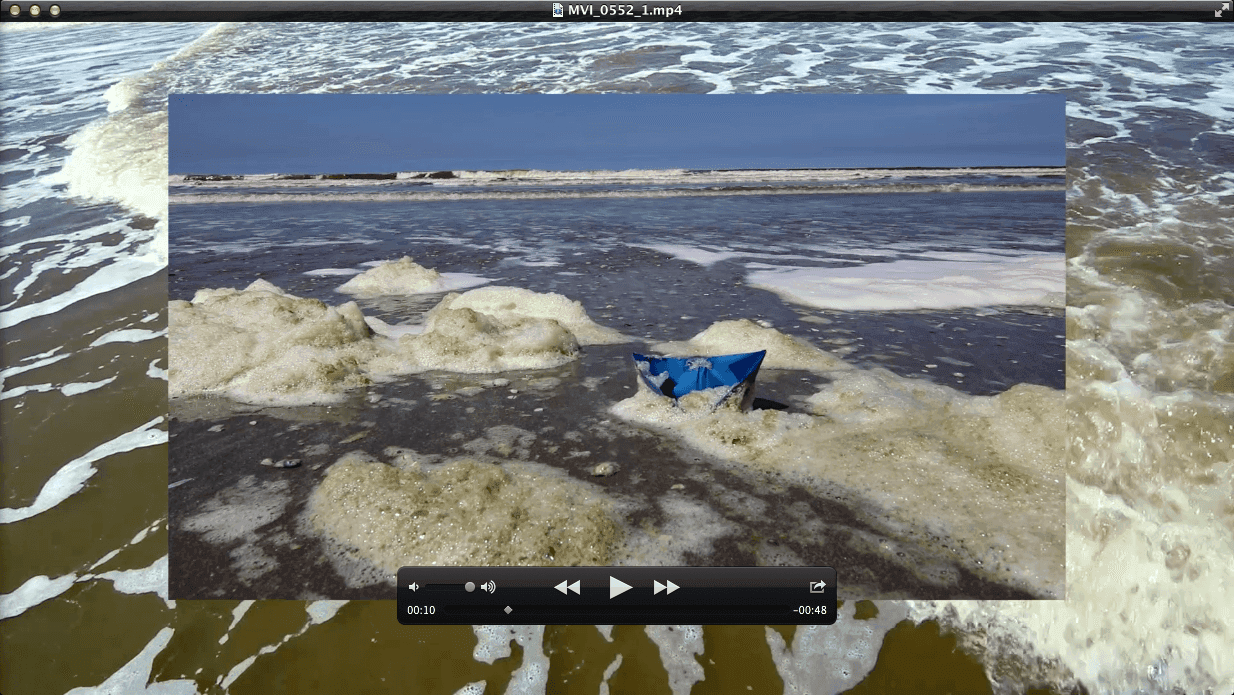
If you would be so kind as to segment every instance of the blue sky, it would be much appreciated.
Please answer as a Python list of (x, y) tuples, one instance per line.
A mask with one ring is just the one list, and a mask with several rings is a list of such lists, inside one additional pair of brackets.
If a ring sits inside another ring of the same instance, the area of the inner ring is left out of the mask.
[(769, 168), (1034, 165), (1062, 166), (1065, 161), (1065, 98), (1060, 95), (842, 95), (820, 94), (721, 95), (365, 95), (176, 94), (170, 97), (169, 170), (171, 174), (340, 173), (528, 168), (558, 170), (650, 168)]

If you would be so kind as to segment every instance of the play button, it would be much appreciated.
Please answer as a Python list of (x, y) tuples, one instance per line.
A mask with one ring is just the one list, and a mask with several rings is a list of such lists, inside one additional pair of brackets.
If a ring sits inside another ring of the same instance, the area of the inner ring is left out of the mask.
[(632, 588), (631, 586), (611, 576), (610, 577), (610, 600)]

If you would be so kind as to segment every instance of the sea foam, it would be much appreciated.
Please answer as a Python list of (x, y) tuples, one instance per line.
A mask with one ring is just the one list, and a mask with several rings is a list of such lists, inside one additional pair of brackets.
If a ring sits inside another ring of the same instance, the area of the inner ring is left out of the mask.
[(780, 268), (749, 273), (748, 284), (775, 292), (790, 301), (819, 308), (848, 311), (901, 311), (921, 309), (947, 309), (996, 305), (1033, 305), (1062, 307), (1065, 299), (1064, 257), (1061, 253), (1008, 257), (969, 253), (962, 259), (901, 260), (840, 268)]
[(191, 301), (176, 300), (169, 303), (169, 393), (172, 398), (202, 394), (224, 395), (241, 403), (299, 405), (341, 402), (349, 390), (396, 376), (434, 370), (475, 373), (555, 367), (577, 358), (580, 344), (624, 340), (619, 333), (593, 323), (580, 304), (557, 294), (542, 294), (516, 288), (486, 288), (461, 294), (450, 293), (428, 314), (423, 328), (390, 325), (365, 315), (354, 301), (331, 307), (318, 300), (294, 296), (262, 279), (241, 290), (228, 288), (199, 290)]

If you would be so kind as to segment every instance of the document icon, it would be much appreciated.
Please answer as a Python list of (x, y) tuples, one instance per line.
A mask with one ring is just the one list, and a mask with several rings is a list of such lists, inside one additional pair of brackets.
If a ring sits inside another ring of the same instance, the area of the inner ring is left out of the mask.
[(825, 589), (826, 585), (824, 581), (818, 581), (816, 582), (810, 582), (810, 593), (823, 593)]
[(555, 18), (560, 18), (564, 16), (564, 9), (562, 4), (558, 3), (552, 3), (552, 16)]

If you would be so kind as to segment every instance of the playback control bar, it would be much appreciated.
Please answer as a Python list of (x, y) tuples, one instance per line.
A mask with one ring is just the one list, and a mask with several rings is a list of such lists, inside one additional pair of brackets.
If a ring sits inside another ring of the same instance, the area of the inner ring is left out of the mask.
[(402, 567), (397, 574), (397, 600), (398, 622), (409, 625), (460, 624), (473, 625), (502, 624), (832, 624), (836, 621), (837, 579), (835, 568), (823, 567)]

